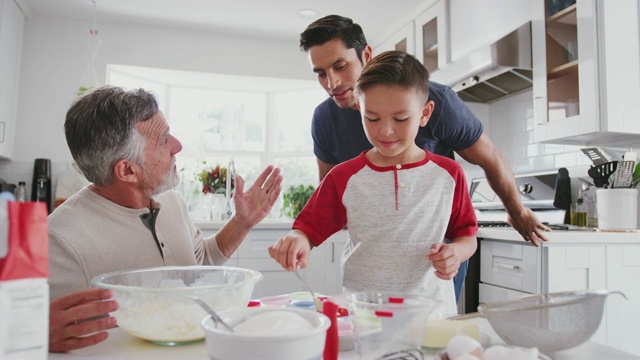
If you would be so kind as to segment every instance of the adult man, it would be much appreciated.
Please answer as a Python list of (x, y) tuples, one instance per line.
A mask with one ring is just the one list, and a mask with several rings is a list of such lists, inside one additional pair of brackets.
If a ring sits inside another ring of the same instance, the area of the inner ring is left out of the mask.
[[(307, 53), (314, 72), (320, 84), (331, 97), (316, 107), (312, 122), (312, 136), (321, 180), (337, 164), (353, 158), (372, 147), (364, 133), (361, 116), (357, 109), (353, 90), (364, 65), (372, 58), (372, 47), (368, 45), (361, 27), (350, 19), (336, 15), (329, 15), (313, 22), (300, 34), (300, 48)], [(434, 111), (427, 125), (419, 131), (416, 141), (418, 146), (434, 153), (454, 158), (454, 150), (467, 161), (482, 167), (491, 186), (501, 199), (509, 214), (509, 221), (524, 239), (538, 246), (541, 241), (547, 241), (542, 231), (549, 231), (548, 227), (541, 224), (531, 210), (523, 206), (510, 167), (483, 130), (482, 124), (451, 89), (443, 85), (431, 82), (429, 89), (429, 100), (435, 103)], [(466, 270), (466, 262), (459, 270), (454, 280), (457, 298), (461, 290)]]
[(49, 218), (50, 256), (50, 286), (52, 302), (50, 308), (50, 351), (66, 351), (92, 345), (107, 339), (105, 330), (116, 325), (115, 319), (104, 315), (117, 309), (117, 302), (108, 299), (112, 296), (108, 290), (89, 289), (91, 277), (108, 272), (143, 267), (171, 265), (223, 264), (239, 246), (251, 228), (267, 215), (280, 194), (282, 178), (279, 169), (269, 165), (245, 193), (243, 179), (237, 175), (234, 199), (236, 214), (214, 237), (206, 238), (191, 222), (184, 200), (172, 189), (179, 183), (174, 158), (183, 146), (169, 131), (169, 126), (152, 94), (141, 89), (128, 92), (114, 86), (102, 86), (75, 101), (67, 112), (65, 131), (67, 142), (75, 161), (91, 184), (65, 201)]

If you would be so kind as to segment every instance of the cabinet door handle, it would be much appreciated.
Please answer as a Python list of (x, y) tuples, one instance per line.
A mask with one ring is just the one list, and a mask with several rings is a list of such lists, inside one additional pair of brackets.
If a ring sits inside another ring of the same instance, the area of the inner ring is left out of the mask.
[(520, 270), (520, 266), (519, 265), (507, 264), (496, 262), (494, 263), (494, 267), (504, 269), (510, 270), (514, 270), (516, 271)]
[(534, 97), (534, 112), (535, 120), (537, 125), (544, 125), (548, 122), (547, 115), (548, 111), (547, 107), (548, 105), (545, 97)]
[(335, 243), (333, 242), (330, 244), (332, 245), (331, 252), (331, 263), (334, 263), (335, 261)]

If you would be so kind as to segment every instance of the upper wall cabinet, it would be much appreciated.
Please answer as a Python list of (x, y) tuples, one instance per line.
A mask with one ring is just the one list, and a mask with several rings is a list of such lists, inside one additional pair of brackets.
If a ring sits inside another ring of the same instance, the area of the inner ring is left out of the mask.
[(424, 64), (431, 74), (445, 68), (451, 63), (461, 59), (477, 49), (494, 42), (525, 23), (531, 20), (531, 0), (487, 0), (479, 1), (457, 0), (432, 0), (426, 2), (409, 15), (410, 21), (379, 44), (374, 50), (374, 55), (387, 50), (403, 50), (413, 55)]
[(0, 158), (11, 159), (13, 152), (13, 141), (15, 132), (17, 112), (17, 103), (19, 84), (20, 65), (22, 50), (23, 29), (25, 20), (24, 15), (20, 9), (13, 0), (0, 0)]
[(447, 7), (448, 0), (438, 0), (429, 2), (426, 8), (416, 9), (414, 18), (392, 34), (374, 48), (374, 55), (390, 50), (396, 50), (403, 51), (415, 56), (422, 63), (423, 63), (429, 72), (433, 72), (445, 65), (448, 61), (449, 57), (448, 40)]
[(466, 57), (473, 52), (494, 42), (531, 20), (531, 12), (532, 0), (483, 0), (479, 1), (459, 0), (447, 0), (448, 16), (450, 61), (455, 62)]
[(532, 25), (532, 32), (535, 120), (534, 141), (582, 145), (614, 145), (640, 139), (640, 51), (640, 36), (638, 14), (639, 0), (622, 0), (613, 2), (602, 0), (537, 0)]
[(415, 53), (415, 36), (414, 23), (415, 22), (411, 21), (385, 40), (374, 49), (374, 56), (386, 51), (394, 50), (401, 51), (414, 55)]
[(418, 60), (420, 60), (431, 74), (447, 64), (449, 60), (448, 33), (446, 0), (442, 0), (435, 3), (414, 20), (415, 26), (415, 39), (416, 41), (415, 54)]

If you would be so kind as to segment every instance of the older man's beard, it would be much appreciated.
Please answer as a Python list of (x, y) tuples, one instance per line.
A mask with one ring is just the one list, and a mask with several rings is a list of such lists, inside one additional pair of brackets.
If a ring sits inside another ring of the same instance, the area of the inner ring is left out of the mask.
[(153, 188), (146, 188), (145, 193), (149, 198), (154, 196), (175, 188), (179, 183), (180, 180), (177, 171), (175, 171), (175, 166), (176, 159), (173, 157), (172, 162), (171, 170), (164, 174), (159, 185)]

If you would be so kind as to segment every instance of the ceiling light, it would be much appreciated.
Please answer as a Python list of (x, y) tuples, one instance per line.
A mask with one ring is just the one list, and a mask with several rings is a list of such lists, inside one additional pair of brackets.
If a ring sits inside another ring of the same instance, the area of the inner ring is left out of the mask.
[(316, 17), (317, 16), (317, 12), (315, 10), (311, 9), (302, 9), (298, 12), (301, 17), (308, 18)]

